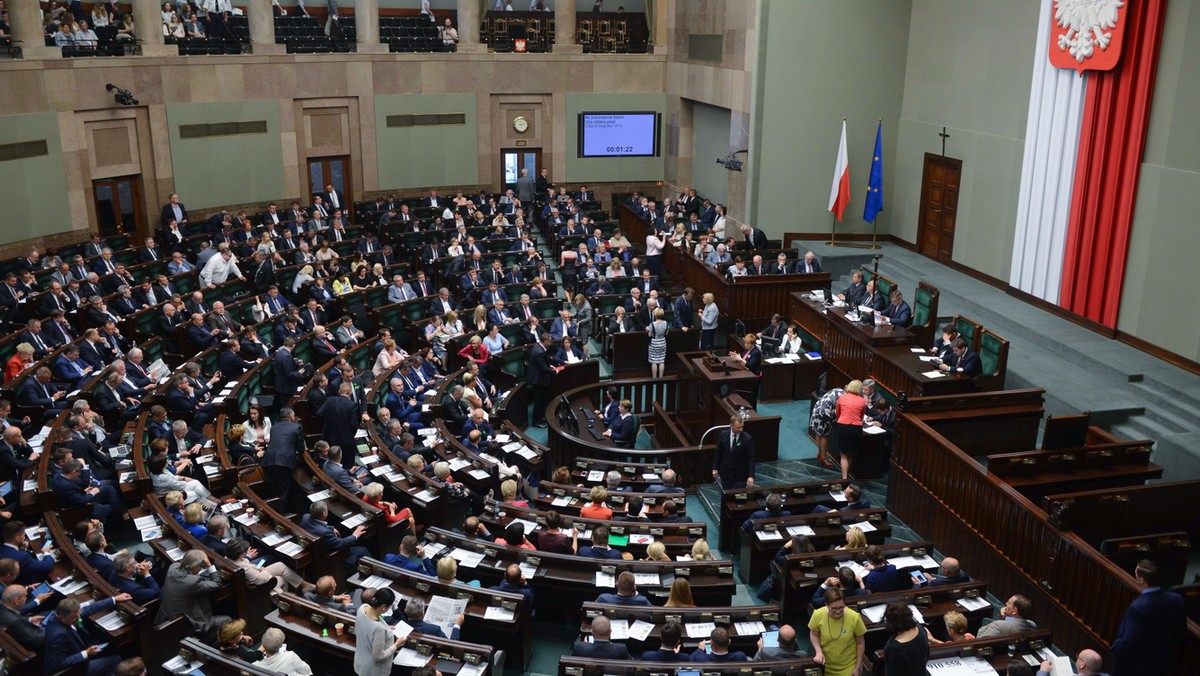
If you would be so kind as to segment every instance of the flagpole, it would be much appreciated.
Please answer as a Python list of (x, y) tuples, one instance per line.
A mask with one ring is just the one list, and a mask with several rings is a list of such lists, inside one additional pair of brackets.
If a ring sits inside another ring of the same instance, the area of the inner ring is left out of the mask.
[[(877, 218), (872, 221), (873, 228), (871, 244), (862, 243), (844, 242), (842, 243), (830, 242), (826, 243), (831, 246), (836, 246), (858, 248), (876, 250), (881, 248), (877, 241), (877, 236), (878, 228)], [(882, 118), (879, 118), (878, 121), (881, 126)], [(867, 190), (870, 191), (870, 185)]]

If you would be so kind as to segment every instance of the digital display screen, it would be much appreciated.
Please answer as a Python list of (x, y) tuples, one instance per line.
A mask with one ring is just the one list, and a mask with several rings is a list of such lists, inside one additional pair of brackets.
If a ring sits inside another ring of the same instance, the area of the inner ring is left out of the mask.
[(579, 157), (649, 157), (659, 155), (659, 138), (660, 114), (653, 112), (586, 112), (579, 115)]

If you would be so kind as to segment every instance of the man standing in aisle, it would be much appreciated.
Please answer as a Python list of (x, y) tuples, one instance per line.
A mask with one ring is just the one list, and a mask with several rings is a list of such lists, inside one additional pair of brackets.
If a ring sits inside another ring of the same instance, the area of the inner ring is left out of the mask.
[(755, 471), (755, 449), (753, 437), (743, 431), (744, 421), (737, 415), (731, 417), (729, 429), (722, 432), (719, 438), (715, 452), (712, 471), (714, 481), (719, 481), (723, 490), (747, 487), (753, 487)]

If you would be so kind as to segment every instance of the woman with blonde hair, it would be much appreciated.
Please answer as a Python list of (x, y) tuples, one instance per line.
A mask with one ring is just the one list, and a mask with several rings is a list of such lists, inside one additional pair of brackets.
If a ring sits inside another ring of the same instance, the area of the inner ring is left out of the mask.
[(567, 308), (570, 315), (577, 325), (577, 337), (585, 356), (589, 350), (589, 336), (593, 323), (593, 309), (585, 294), (577, 293)]
[[(489, 350), (483, 343), (481, 336), (475, 335), (470, 338), (467, 345), (462, 348), (458, 353), (460, 357), (474, 362), (478, 364), (481, 370), (485, 368), (490, 357)], [(481, 304), (477, 309), (476, 315), (478, 315), (478, 309), (484, 308)]]
[(477, 580), (473, 580), (466, 582), (460, 582), (457, 578), (457, 573), (458, 567), (457, 562), (452, 556), (444, 556), (436, 563), (436, 571), (439, 581), (446, 584), (466, 584), (470, 586), (480, 587), (481, 583)]
[(476, 305), (476, 307), (472, 315), (471, 324), (474, 331), (482, 331), (487, 329), (488, 324), (487, 317), (488, 307), (482, 304)]
[(697, 561), (704, 561), (715, 560), (715, 559), (710, 550), (708, 543), (704, 538), (700, 538), (692, 545), (691, 556), (692, 560)]
[(292, 287), (293, 293), (299, 293), (301, 287), (306, 283), (315, 279), (314, 274), (314, 269), (312, 265), (304, 265), (297, 274), (293, 282)]
[(590, 503), (581, 508), (580, 512), (580, 516), (584, 518), (604, 520), (611, 520), (613, 512), (611, 508), (607, 507), (604, 503), (607, 497), (607, 492), (604, 487), (599, 485), (593, 487), (590, 491), (589, 495)]
[[(406, 508), (401, 509), (393, 502), (383, 501), (383, 483), (374, 482), (364, 485), (363, 490), (364, 502), (373, 506), (378, 507), (382, 510), (388, 524), (396, 523), (407, 520), (409, 531), (415, 533), (416, 529), (415, 520), (410, 509)], [(411, 457), (420, 457), (418, 453)]]
[(834, 449), (839, 456), (843, 481), (848, 479), (851, 465), (856, 455), (863, 432), (863, 419), (868, 405), (862, 395), (863, 390), (862, 381), (853, 380), (845, 386), (845, 393), (837, 399), (835, 406), (836, 421), (833, 432)]
[(16, 377), (33, 363), (35, 351), (34, 347), (30, 343), (24, 342), (17, 345), (16, 350), (12, 357), (7, 361), (4, 371), (4, 382), (8, 382)]
[(242, 457), (247, 457), (256, 464), (265, 453), (265, 446), (257, 449), (251, 444), (247, 444), (244, 440), (246, 429), (243, 424), (237, 423), (230, 426), (226, 434), (226, 452), (230, 460), (234, 465), (238, 465)]
[(848, 530), (845, 537), (846, 544), (835, 548), (836, 550), (855, 549), (864, 549), (867, 545), (865, 534), (859, 527), (855, 526)]
[(650, 561), (669, 562), (671, 561), (670, 556), (666, 554), (666, 547), (661, 541), (656, 541), (647, 546), (647, 555), (644, 560)]
[(942, 617), (948, 634), (950, 643), (968, 641), (974, 640), (976, 637), (968, 632), (968, 623), (966, 617), (962, 614), (956, 611), (949, 611)]
[(528, 508), (529, 504), (524, 500), (517, 497), (519, 487), (517, 481), (509, 479), (502, 482), (500, 487), (503, 504), (507, 504), (522, 508)]
[(683, 577), (677, 577), (672, 584), (670, 590), (668, 599), (665, 605), (668, 608), (693, 608), (697, 607), (693, 599), (692, 592), (689, 581)]

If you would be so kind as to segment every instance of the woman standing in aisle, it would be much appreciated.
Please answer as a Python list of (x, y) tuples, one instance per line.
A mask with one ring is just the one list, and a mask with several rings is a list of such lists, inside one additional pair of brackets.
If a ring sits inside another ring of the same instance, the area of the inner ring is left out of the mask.
[(848, 608), (841, 590), (834, 588), (826, 591), (824, 596), (825, 606), (815, 610), (808, 624), (811, 642), (815, 651), (814, 661), (824, 666), (824, 676), (860, 676), (864, 659), (866, 627), (859, 613)]
[(647, 329), (650, 339), (648, 354), (652, 378), (660, 378), (664, 375), (667, 347), (667, 335), (669, 328), (667, 323), (664, 319), (665, 314), (661, 307), (654, 310), (654, 319)]

